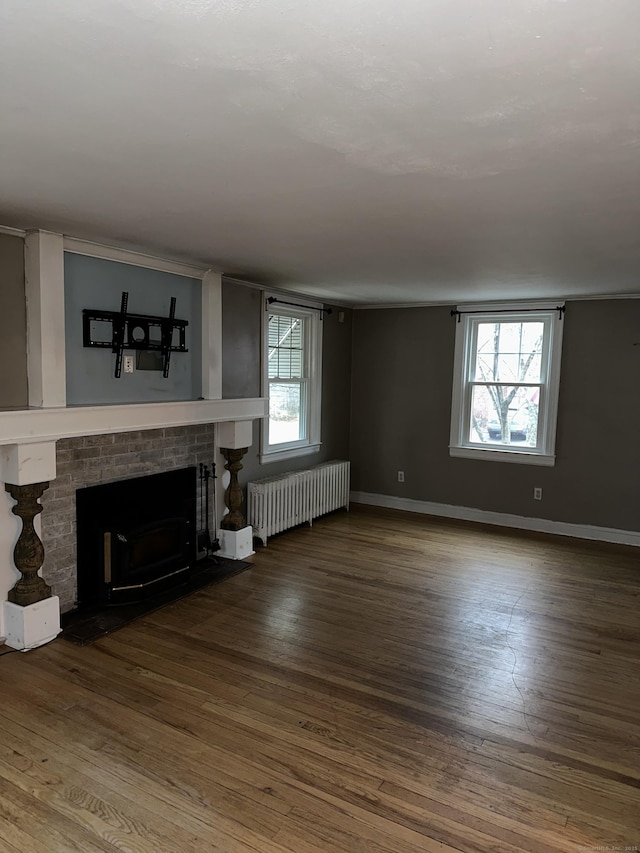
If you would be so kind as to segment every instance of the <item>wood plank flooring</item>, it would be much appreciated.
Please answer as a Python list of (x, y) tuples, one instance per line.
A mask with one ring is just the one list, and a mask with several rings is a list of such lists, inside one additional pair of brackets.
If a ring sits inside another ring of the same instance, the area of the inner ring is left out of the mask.
[(0, 850), (4, 853), (200, 853), (204, 851), (275, 853), (467, 853), (604, 849), (636, 850), (640, 844), (640, 554), (637, 550), (444, 521), (400, 512), (355, 507), (274, 538), (253, 559), (255, 568), (167, 607), (85, 648), (60, 639), (41, 649), (0, 659)]

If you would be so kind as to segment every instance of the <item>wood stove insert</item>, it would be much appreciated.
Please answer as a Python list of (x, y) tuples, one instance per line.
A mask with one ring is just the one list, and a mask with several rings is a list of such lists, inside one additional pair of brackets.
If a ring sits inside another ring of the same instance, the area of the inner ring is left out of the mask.
[(100, 604), (122, 604), (140, 601), (173, 585), (184, 583), (194, 568), (196, 560), (196, 467), (182, 469), (80, 489), (76, 493), (78, 571), (78, 607), (82, 609)]

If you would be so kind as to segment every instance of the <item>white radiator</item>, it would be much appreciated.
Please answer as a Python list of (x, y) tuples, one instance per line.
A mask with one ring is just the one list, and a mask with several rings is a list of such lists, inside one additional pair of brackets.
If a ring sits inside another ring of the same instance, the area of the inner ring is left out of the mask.
[(269, 536), (305, 522), (312, 524), (313, 519), (336, 509), (349, 507), (350, 463), (343, 461), (330, 461), (305, 470), (288, 473), (247, 483), (247, 502), (248, 522), (253, 528), (254, 535), (266, 545)]

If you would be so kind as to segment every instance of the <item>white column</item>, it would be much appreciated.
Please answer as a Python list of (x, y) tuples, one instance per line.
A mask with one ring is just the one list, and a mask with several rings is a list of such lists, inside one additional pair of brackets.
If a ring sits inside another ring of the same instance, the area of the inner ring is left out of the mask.
[(27, 316), (27, 353), (29, 406), (39, 408), (64, 407), (66, 403), (64, 284), (64, 256), (62, 235), (43, 231), (35, 231), (27, 234), (25, 242), (25, 281)]
[[(5, 490), (4, 482), (0, 482), (0, 602), (6, 603), (8, 592), (14, 585), (21, 575), (15, 567), (13, 559), (13, 551), (22, 527), (21, 520), (10, 512), (15, 502)], [(0, 636), (6, 637), (6, 633), (4, 621), (4, 606), (0, 603)]]
[[(5, 637), (7, 645), (22, 651), (35, 648), (54, 639), (60, 631), (60, 612), (59, 597), (53, 596), (26, 606), (15, 604), (7, 600), (8, 593), (20, 576), (15, 567), (12, 556), (13, 549), (20, 534), (21, 523), (10, 511), (14, 502), (6, 493), (0, 497), (0, 507), (5, 507), (5, 516), (0, 511), (0, 598), (4, 598), (0, 615), (0, 634)], [(56, 441), (47, 441), (5, 445), (0, 448), (0, 475), (4, 482), (20, 486), (53, 480), (56, 475)], [(41, 536), (40, 514), (34, 518), (34, 525), (37, 536)]]
[(228, 512), (224, 500), (224, 493), (229, 484), (230, 474), (225, 468), (226, 460), (220, 451), (220, 447), (235, 449), (247, 447), (251, 448), (253, 441), (253, 420), (245, 420), (243, 421), (231, 421), (221, 422), (216, 425), (216, 438), (215, 442), (216, 452), (216, 467), (219, 472), (220, 494), (221, 498), (218, 502), (218, 515), (216, 521), (219, 528), (224, 515)]
[[(239, 449), (251, 447), (253, 436), (253, 422), (249, 420), (224, 422), (217, 425), (217, 436), (216, 447), (219, 459), (222, 458), (221, 466), (224, 466), (226, 460), (220, 455), (220, 448)], [(256, 552), (253, 549), (253, 528), (248, 525), (240, 530), (228, 530), (220, 527), (219, 534), (221, 548), (220, 555), (229, 559), (244, 560)], [(223, 472), (220, 479), (223, 494), (229, 483), (230, 476), (228, 471), (221, 468)], [(218, 520), (220, 524), (227, 511), (222, 500), (223, 513)]]
[(209, 270), (204, 276), (202, 282), (202, 396), (205, 400), (222, 398), (222, 275)]

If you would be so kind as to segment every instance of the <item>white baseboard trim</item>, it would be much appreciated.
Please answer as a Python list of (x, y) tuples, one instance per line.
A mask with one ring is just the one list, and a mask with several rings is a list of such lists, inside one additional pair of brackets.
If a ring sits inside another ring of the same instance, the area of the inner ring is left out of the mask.
[(525, 530), (640, 547), (640, 531), (632, 531), (588, 525), (560, 522), (539, 518), (533, 518), (472, 508), (449, 505), (357, 491), (351, 491), (350, 502), (403, 510), (410, 512), (507, 527)]

